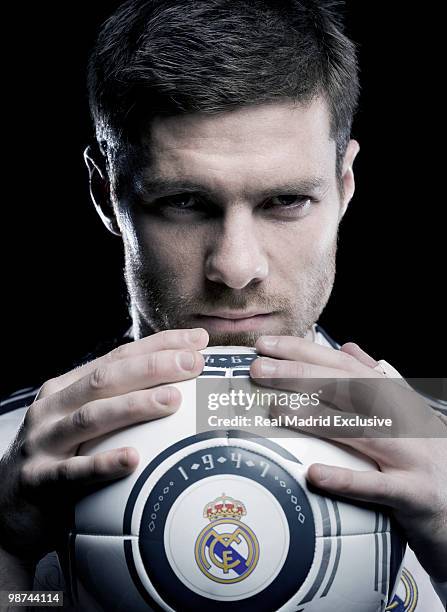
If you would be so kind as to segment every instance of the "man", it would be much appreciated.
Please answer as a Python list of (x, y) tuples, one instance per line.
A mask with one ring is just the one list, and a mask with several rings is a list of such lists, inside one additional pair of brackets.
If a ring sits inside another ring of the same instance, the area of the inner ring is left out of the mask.
[[(384, 377), (378, 362), (351, 343), (338, 348), (316, 325), (333, 287), (338, 226), (354, 193), (353, 163), (360, 147), (349, 135), (358, 95), (357, 66), (354, 45), (343, 35), (341, 23), (330, 3), (309, 1), (241, 0), (137, 0), (124, 3), (102, 28), (89, 65), (90, 102), (98, 143), (86, 151), (92, 199), (106, 227), (122, 239), (133, 326), (127, 343), (79, 368), (46, 382), (39, 391), (10, 398), (5, 405), (12, 431), (24, 419), (0, 465), (1, 491), (0, 572), (5, 588), (30, 589), (37, 561), (58, 547), (63, 528), (75, 500), (93, 484), (125, 476), (136, 468), (139, 458), (133, 448), (118, 449), (91, 457), (77, 456), (79, 444), (129, 424), (162, 417), (178, 409), (182, 400), (177, 388), (157, 386), (199, 376), (204, 364), (200, 349), (221, 344), (256, 346), (262, 356), (251, 365), (253, 377)], [(443, 469), (447, 459), (445, 440), (434, 438), (422, 444), (404, 438), (391, 447), (382, 440), (373, 445), (359, 442), (357, 448), (378, 462), (381, 472), (358, 472), (314, 465), (307, 476), (314, 485), (347, 497), (385, 504), (391, 508), (419, 561), (443, 598), (447, 579), (447, 477)], [(420, 577), (422, 610), (442, 609), (425, 572), (410, 559)], [(441, 429), (447, 427), (442, 417), (435, 416)]]

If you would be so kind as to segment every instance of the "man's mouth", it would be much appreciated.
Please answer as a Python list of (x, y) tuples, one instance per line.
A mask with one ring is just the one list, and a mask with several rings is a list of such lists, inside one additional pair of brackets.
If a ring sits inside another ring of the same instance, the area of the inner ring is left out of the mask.
[(228, 310), (226, 311), (217, 311), (205, 314), (198, 314), (194, 316), (199, 326), (202, 326), (209, 331), (214, 332), (233, 332), (254, 331), (258, 330), (273, 317), (273, 312), (257, 311), (232, 311)]

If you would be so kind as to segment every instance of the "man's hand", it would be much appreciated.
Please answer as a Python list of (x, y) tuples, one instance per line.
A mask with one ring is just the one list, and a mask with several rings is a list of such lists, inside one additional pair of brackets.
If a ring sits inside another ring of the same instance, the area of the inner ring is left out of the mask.
[(94, 484), (119, 478), (131, 473), (137, 466), (139, 458), (134, 448), (120, 448), (90, 456), (78, 456), (77, 452), (82, 443), (126, 426), (171, 415), (181, 405), (181, 392), (174, 387), (156, 387), (196, 377), (201, 373), (204, 365), (203, 357), (198, 351), (206, 347), (208, 340), (207, 332), (201, 328), (193, 330), (169, 330), (120, 346), (109, 353), (81, 367), (45, 383), (34, 402), (27, 411), (21, 427), (12, 445), (0, 461), (0, 546), (15, 558), (32, 563), (57, 547), (65, 524), (76, 500)]
[[(314, 485), (328, 492), (358, 500), (382, 504), (390, 507), (396, 519), (403, 529), (409, 543), (426, 571), (438, 582), (446, 582), (447, 575), (447, 419), (427, 406), (416, 393), (412, 393), (412, 409), (420, 410), (422, 415), (427, 415), (428, 426), (439, 431), (440, 437), (401, 438), (373, 437), (339, 438), (335, 440), (361, 452), (376, 462), (380, 471), (357, 471), (339, 467), (314, 464), (309, 467), (307, 478)], [(342, 346), (340, 350), (324, 347), (296, 337), (261, 337), (255, 346), (259, 354), (267, 356), (255, 360), (251, 366), (251, 375), (257, 383), (271, 387), (291, 390), (291, 383), (300, 379), (379, 378), (384, 376), (373, 369), (378, 363), (353, 343)], [(393, 387), (393, 401), (389, 408), (395, 418), (408, 419), (408, 400), (410, 391), (399, 384), (388, 381)], [(341, 393), (336, 409), (350, 411), (352, 405), (342, 405), (343, 397)], [(356, 413), (363, 413), (362, 406), (356, 406)], [(324, 428), (320, 428), (317, 435), (324, 437)], [(368, 406), (364, 405), (364, 412), (368, 413)], [(363, 401), (368, 402), (367, 392)], [(410, 418), (418, 416), (412, 412)]]

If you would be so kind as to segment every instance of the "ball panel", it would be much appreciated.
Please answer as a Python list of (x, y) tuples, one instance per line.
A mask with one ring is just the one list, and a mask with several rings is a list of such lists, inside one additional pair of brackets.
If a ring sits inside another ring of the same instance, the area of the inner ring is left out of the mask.
[[(385, 570), (386, 581), (381, 582), (382, 570), (382, 559), (386, 570), (386, 552), (382, 546), (377, 550), (375, 543), (376, 536), (372, 533), (342, 537), (319, 538), (318, 543), (324, 547), (317, 561), (320, 570), (327, 563), (327, 568), (322, 578), (318, 576), (304, 596), (300, 593), (289, 601), (287, 605), (281, 608), (281, 612), (288, 612), (299, 610), (306, 612), (332, 612), (340, 610), (355, 612), (379, 612), (385, 609), (388, 590), (387, 574)], [(388, 538), (390, 534), (383, 534), (384, 539)]]
[(79, 609), (95, 612), (131, 610), (137, 612), (166, 609), (152, 606), (148, 607), (148, 603), (141, 597), (129, 571), (124, 548), (126, 540), (119, 536), (77, 535), (75, 540), (74, 547), (76, 558), (75, 567), (77, 596), (82, 605)]

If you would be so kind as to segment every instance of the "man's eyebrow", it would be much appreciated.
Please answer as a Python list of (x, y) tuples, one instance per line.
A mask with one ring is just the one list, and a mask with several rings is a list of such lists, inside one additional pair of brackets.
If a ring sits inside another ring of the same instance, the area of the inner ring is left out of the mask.
[(257, 195), (264, 197), (272, 197), (289, 194), (300, 194), (304, 195), (326, 191), (329, 186), (329, 181), (323, 177), (308, 177), (306, 178), (300, 179), (274, 185), (270, 188), (260, 190)]
[(157, 177), (152, 177), (142, 179), (142, 186), (145, 193), (154, 196), (159, 196), (172, 193), (193, 192), (199, 192), (204, 193), (209, 190), (203, 185), (189, 180)]
[[(245, 195), (249, 197), (263, 198), (295, 193), (304, 195), (311, 193), (320, 192), (327, 189), (329, 185), (328, 180), (322, 177), (307, 177), (300, 179), (286, 182), (258, 189), (254, 192), (250, 193), (246, 192)], [(205, 185), (191, 180), (159, 177), (152, 177), (142, 179), (142, 186), (145, 193), (152, 196), (159, 197), (164, 195), (182, 193), (211, 193), (212, 191)]]

